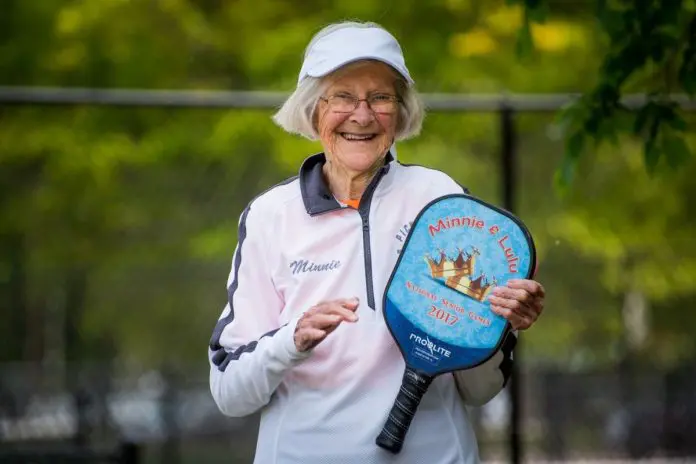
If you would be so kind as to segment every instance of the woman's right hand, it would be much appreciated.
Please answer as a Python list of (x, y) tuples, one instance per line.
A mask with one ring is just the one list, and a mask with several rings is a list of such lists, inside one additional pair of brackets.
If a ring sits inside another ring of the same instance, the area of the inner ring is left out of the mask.
[(296, 348), (300, 352), (305, 352), (315, 347), (340, 325), (343, 321), (350, 322), (354, 322), (358, 320), (358, 316), (355, 312), (359, 305), (359, 301), (357, 297), (347, 299), (338, 299), (320, 303), (312, 307), (307, 311), (303, 315), (297, 323), (294, 334), (294, 340)]

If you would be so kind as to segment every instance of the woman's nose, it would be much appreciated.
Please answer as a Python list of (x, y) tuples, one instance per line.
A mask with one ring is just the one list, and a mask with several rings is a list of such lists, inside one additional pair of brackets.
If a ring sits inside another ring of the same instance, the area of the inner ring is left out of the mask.
[(369, 125), (374, 119), (374, 114), (366, 101), (360, 101), (357, 107), (351, 114), (351, 121), (363, 126)]

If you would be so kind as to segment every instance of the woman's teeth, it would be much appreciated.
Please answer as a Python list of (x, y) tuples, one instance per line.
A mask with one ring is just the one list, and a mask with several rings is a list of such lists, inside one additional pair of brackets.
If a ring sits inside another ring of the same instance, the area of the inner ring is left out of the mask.
[(341, 133), (340, 135), (345, 139), (351, 141), (365, 141), (373, 139), (375, 136), (375, 134), (357, 134)]

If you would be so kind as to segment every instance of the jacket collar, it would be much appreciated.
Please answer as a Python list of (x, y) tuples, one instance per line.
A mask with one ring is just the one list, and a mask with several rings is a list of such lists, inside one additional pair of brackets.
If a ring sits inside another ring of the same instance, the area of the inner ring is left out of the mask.
[[(331, 192), (324, 177), (322, 168), (326, 161), (325, 153), (320, 153), (311, 156), (305, 160), (300, 168), (299, 177), (301, 192), (305, 208), (308, 214), (312, 216), (321, 214), (342, 208)], [(385, 158), (385, 163), (381, 170), (383, 171), (374, 177), (373, 182), (378, 182), (381, 177), (389, 171), (390, 164), (394, 159), (390, 151)]]

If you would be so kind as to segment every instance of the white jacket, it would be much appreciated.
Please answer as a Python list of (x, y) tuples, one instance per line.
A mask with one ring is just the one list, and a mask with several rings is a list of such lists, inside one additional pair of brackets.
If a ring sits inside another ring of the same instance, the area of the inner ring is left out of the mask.
[[(255, 462), (259, 464), (418, 464), (429, 463), (446, 464), (479, 462), (476, 441), (463, 401), (477, 405), (487, 402), (502, 389), (509, 373), (515, 336), (511, 334), (498, 354), (476, 369), (436, 377), (420, 404), (400, 454), (394, 456), (374, 444), (399, 391), (405, 363), (383, 320), (381, 299), (411, 222), (429, 201), (449, 193), (462, 192), (463, 188), (442, 172), (398, 163), (389, 155), (386, 163), (368, 187), (357, 210), (342, 206), (331, 194), (322, 176), (323, 153), (306, 159), (298, 175), (256, 197), (240, 216), (238, 242), (228, 282), (228, 302), (216, 326), (209, 347), (211, 393), (223, 414), (240, 417), (262, 410)], [(294, 347), (293, 334), (297, 318), (313, 305), (328, 299), (359, 297), (358, 323), (343, 323), (311, 352), (299, 353)]]

